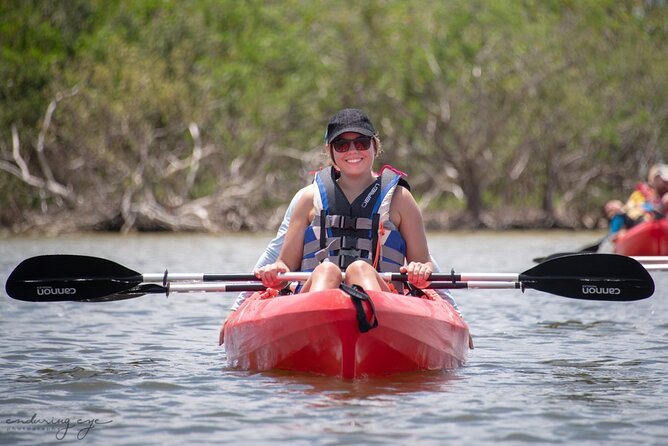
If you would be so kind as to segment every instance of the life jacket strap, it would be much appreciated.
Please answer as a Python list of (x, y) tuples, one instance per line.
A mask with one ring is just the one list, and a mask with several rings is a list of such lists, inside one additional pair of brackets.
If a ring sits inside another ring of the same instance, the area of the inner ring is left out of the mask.
[(327, 227), (326, 223), (327, 213), (326, 215), (326, 210), (322, 209), (320, 213), (320, 223), (321, 221), (320, 230), (320, 235), (319, 239), (320, 241), (320, 249), (325, 248), (326, 242)]
[(371, 219), (362, 217), (355, 217), (339, 215), (328, 215), (326, 218), (326, 224), (328, 228), (350, 229), (359, 230), (367, 230), (372, 229), (373, 223)]

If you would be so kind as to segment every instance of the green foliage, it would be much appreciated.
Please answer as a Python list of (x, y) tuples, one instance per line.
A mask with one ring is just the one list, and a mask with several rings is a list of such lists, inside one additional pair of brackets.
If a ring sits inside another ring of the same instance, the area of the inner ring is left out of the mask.
[[(72, 1), (8, 0), (0, 3), (0, 163), (14, 164), (11, 126), (17, 127), (23, 156), (36, 176), (46, 176), (34, 153), (49, 103), (57, 106), (44, 140), (45, 155), (56, 181), (87, 197), (117, 205), (145, 190), (164, 205), (220, 194), (235, 173), (248, 181), (269, 176), (264, 190), (255, 190), (247, 203), (250, 207), (285, 201), (304, 180), (304, 171), (319, 166), (298, 164), (287, 153), (308, 153), (320, 150), (325, 122), (339, 108), (351, 106), (364, 108), (378, 126), (386, 151), (381, 161), (409, 171), (417, 196), (430, 195), (431, 206), (463, 207), (477, 220), (485, 209), (527, 205), (541, 208), (550, 215), (584, 221), (584, 216), (612, 194), (623, 195), (652, 162), (668, 160), (668, 77), (668, 29), (668, 6), (665, 2), (529, 0), (521, 2), (470, 0), (400, 2), (336, 0), (267, 2), (263, 1), (205, 0)], [(0, 192), (7, 205), (20, 210), (42, 205), (44, 191), (24, 185), (18, 178), (1, 173)], [(199, 165), (192, 164), (198, 146), (205, 157)]]

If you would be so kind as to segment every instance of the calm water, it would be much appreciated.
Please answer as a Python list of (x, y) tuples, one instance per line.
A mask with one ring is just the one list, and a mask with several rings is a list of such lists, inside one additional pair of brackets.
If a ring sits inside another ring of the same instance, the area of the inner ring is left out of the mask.
[[(0, 298), (0, 443), (18, 445), (77, 443), (120, 445), (209, 444), (352, 444), (493, 444), (668, 445), (668, 271), (653, 273), (658, 291), (648, 300), (630, 303), (601, 303), (574, 300), (533, 291), (497, 290), (465, 290), (456, 294), (461, 309), (469, 323), (476, 343), (465, 367), (449, 372), (409, 374), (381, 380), (342, 381), (329, 378), (273, 373), (249, 373), (228, 368), (223, 348), (217, 345), (218, 329), (235, 297), (229, 294), (173, 294), (168, 298), (156, 295), (109, 303), (29, 303), (10, 300), (2, 288)], [(85, 254), (108, 258), (141, 272), (248, 272), (267, 240), (268, 236), (86, 236), (69, 238), (0, 240), (0, 280), (4, 283), (9, 272), (24, 258), (47, 253)], [(470, 272), (521, 272), (531, 267), (533, 256), (574, 249), (596, 240), (598, 233), (522, 233), (429, 235), (431, 248), (443, 269)]]

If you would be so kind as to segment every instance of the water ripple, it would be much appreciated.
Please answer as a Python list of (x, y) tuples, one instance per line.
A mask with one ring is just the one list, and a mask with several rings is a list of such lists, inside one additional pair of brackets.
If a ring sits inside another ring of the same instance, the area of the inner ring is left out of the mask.
[[(470, 324), (476, 346), (464, 367), (451, 371), (399, 375), (383, 379), (349, 381), (285, 372), (250, 373), (231, 368), (217, 342), (218, 328), (235, 296), (206, 294), (151, 296), (103, 304), (56, 303), (39, 305), (0, 298), (0, 389), (0, 420), (25, 420), (27, 430), (12, 430), (6, 422), (0, 425), (0, 445), (59, 444), (54, 431), (27, 423), (31, 419), (101, 420), (84, 439), (92, 444), (124, 445), (249, 444), (343, 445), (348, 444), (548, 444), (609, 445), (666, 444), (668, 417), (660, 408), (668, 406), (668, 321), (668, 275), (653, 273), (658, 291), (651, 299), (627, 304), (579, 301), (528, 290), (469, 290), (456, 293), (460, 307)], [(107, 257), (143, 272), (169, 271), (236, 272), (250, 270), (268, 236), (91, 236), (51, 239), (13, 239), (0, 242), (0, 278), (25, 257), (35, 254), (66, 252)], [(592, 235), (567, 233), (475, 234), (431, 235), (430, 244), (443, 268), (464, 271), (523, 271), (531, 266), (530, 259), (540, 252), (554, 252), (588, 243)], [(68, 433), (68, 440), (74, 440), (82, 425)]]

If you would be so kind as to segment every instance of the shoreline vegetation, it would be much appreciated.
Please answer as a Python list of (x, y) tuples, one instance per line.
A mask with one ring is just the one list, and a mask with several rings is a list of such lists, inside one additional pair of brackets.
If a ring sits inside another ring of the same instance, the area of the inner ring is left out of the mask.
[(313, 179), (309, 173), (323, 166), (322, 128), (336, 110), (352, 107), (364, 110), (377, 126), (384, 149), (376, 169), (387, 163), (405, 172), (424, 215), (427, 229), (602, 228), (601, 206), (610, 199), (627, 197), (652, 164), (668, 161), (668, 58), (656, 54), (668, 54), (668, 1), (565, 2), (377, 1), (241, 2), (234, 0), (116, 0), (71, 0), (66, 2), (5, 0), (0, 5), (0, 234), (36, 233), (177, 231), (220, 232), (275, 230), (293, 193)]
[[(0, 228), (0, 238), (9, 238), (13, 236), (45, 237), (61, 236), (84, 233), (115, 234), (167, 233), (182, 234), (188, 233), (199, 234), (261, 233), (272, 233), (276, 231), (281, 221), (286, 206), (279, 206), (275, 211), (254, 215), (261, 220), (251, 224), (235, 220), (236, 227), (230, 227), (210, 225), (206, 228), (194, 228), (190, 225), (181, 225), (171, 220), (174, 226), (169, 228), (159, 222), (147, 220), (138, 221), (135, 227), (130, 230), (124, 231), (119, 227), (83, 224), (88, 220), (75, 214), (61, 215), (53, 219), (48, 215), (30, 219), (22, 224), (9, 228)], [(485, 211), (478, 224), (461, 212), (429, 211), (424, 212), (424, 224), (427, 232), (468, 231), (523, 231), (549, 231), (553, 230), (572, 231), (589, 231), (602, 232), (608, 227), (604, 218), (590, 220), (594, 223), (588, 227), (564, 224), (550, 220), (540, 210), (521, 210)]]
[[(66, 239), (74, 237), (85, 236), (115, 237), (128, 238), (147, 236), (171, 237), (230, 236), (236, 235), (265, 237), (268, 241), (274, 236), (277, 228), (253, 231), (242, 229), (233, 231), (229, 230), (211, 231), (172, 231), (158, 230), (134, 231), (123, 233), (117, 231), (81, 230), (54, 231), (42, 229), (34, 229), (21, 232), (11, 232), (4, 228), (0, 228), (0, 240), (19, 239), (51, 239), (62, 238)], [(592, 239), (599, 239), (607, 233), (607, 229), (593, 228), (545, 227), (515, 224), (496, 228), (450, 227), (442, 227), (427, 224), (427, 234), (486, 234), (495, 233), (504, 234), (541, 233), (547, 234), (574, 233), (591, 234)]]

